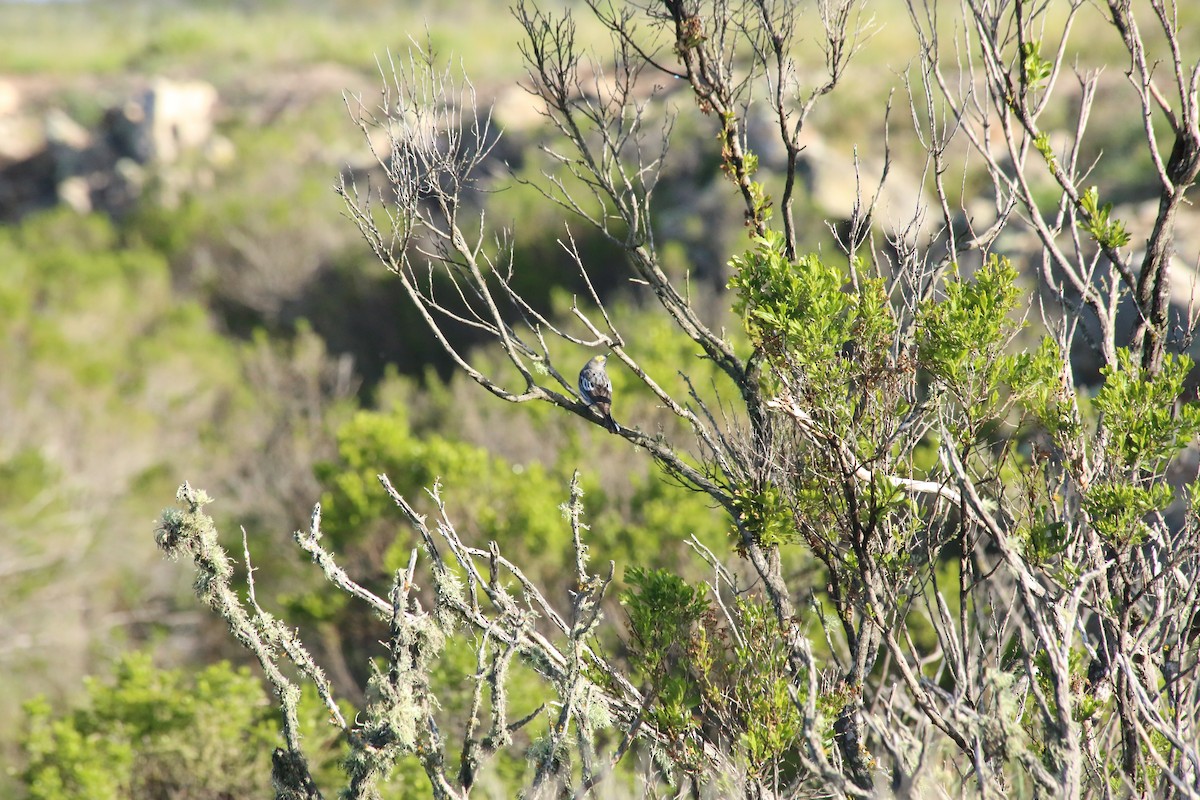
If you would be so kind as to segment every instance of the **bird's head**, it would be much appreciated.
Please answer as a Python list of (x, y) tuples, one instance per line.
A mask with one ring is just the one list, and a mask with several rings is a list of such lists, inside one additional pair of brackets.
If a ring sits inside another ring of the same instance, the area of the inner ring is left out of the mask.
[(597, 355), (592, 358), (591, 362), (594, 366), (603, 367), (606, 363), (607, 359), (607, 355)]

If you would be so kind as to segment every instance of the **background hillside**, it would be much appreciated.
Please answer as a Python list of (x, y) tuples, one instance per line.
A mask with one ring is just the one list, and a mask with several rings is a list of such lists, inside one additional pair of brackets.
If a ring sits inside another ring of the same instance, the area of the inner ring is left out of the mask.
[[(239, 654), (216, 623), (196, 607), (186, 570), (163, 560), (153, 545), (154, 522), (182, 479), (210, 490), (231, 548), (243, 526), (255, 552), (265, 553), (259, 591), (277, 606), (302, 608), (312, 620), (309, 632), (330, 654), (377, 640), (321, 606), (318, 578), (295, 557), (291, 536), (321, 497), (334, 509), (353, 481), (374, 494), (374, 472), (386, 467), (411, 494), (441, 477), (451, 498), (480, 509), (501, 497), (533, 517), (556, 517), (571, 470), (608, 455), (616, 481), (597, 468), (586, 473), (613, 555), (639, 550), (650, 529), (674, 533), (673, 542), (647, 545), (665, 563), (685, 560), (682, 540), (694, 530), (718, 542), (724, 531), (702, 503), (683, 515), (658, 477), (564, 421), (496, 406), (448, 376), (446, 360), (344, 216), (332, 185), (348, 169), (366, 175), (371, 153), (347, 111), (348, 97), (377, 98), (381, 61), (417, 41), (459, 61), (511, 129), (499, 153), (519, 175), (541, 117), (515, 82), (523, 71), (514, 43), (519, 29), (504, 4), (86, 2), (0, 5), (0, 520), (0, 764), (0, 794), (11, 796), (25, 762), (16, 743), (30, 728), (21, 703), (43, 694), (53, 715), (81, 701), (87, 674), (107, 681), (123, 652), (145, 649), (159, 667), (202, 665)], [(518, 224), (523, 279), (548, 311), (580, 286), (556, 243), (558, 219), (532, 188), (516, 185), (499, 159), (494, 171), (511, 185), (493, 197), (494, 212)], [(410, 534), (374, 499), (330, 530), (367, 579), (387, 573), (389, 547), (408, 552)], [(481, 522), (480, 535), (518, 543), (545, 559), (541, 571), (555, 575), (568, 540), (552, 523), (534, 532), (496, 514), (501, 523)], [(647, 341), (657, 336), (664, 361), (675, 356), (667, 329), (647, 323)], [(349, 697), (360, 696), (366, 675), (334, 674)], [(153, 105), (173, 117), (165, 130), (140, 125)], [(678, 224), (711, 235), (695, 216), (683, 215)], [(637, 315), (636, 303), (617, 303), (616, 314)], [(709, 141), (691, 159), (703, 167)]]
[[(363, 580), (382, 582), (407, 554), (412, 536), (372, 485), (382, 469), (410, 496), (439, 479), (477, 538), (502, 540), (551, 585), (560, 578), (570, 543), (555, 514), (573, 469), (582, 469), (598, 560), (699, 572), (683, 542), (689, 535), (728, 551), (726, 522), (700, 499), (680, 492), (633, 455), (549, 409), (508, 408), (454, 377), (445, 357), (346, 218), (333, 186), (340, 174), (378, 180), (368, 147), (346, 109), (378, 98), (381, 66), (416, 42), (460, 63), (505, 131), (483, 197), (491, 219), (512, 223), (520, 290), (548, 314), (564, 314), (584, 284), (559, 245), (564, 217), (538, 193), (537, 143), (546, 136), (536, 104), (520, 89), (519, 27), (503, 2), (146, 2), (0, 3), (0, 676), (1, 796), (16, 792), (23, 700), (42, 694), (54, 710), (79, 701), (87, 674), (105, 679), (122, 653), (145, 649), (160, 667), (194, 667), (241, 656), (218, 625), (195, 606), (188, 570), (162, 560), (151, 539), (159, 511), (183, 479), (212, 493), (227, 546), (240, 553), (242, 527), (260, 560), (260, 598), (298, 613), (347, 697), (361, 696), (367, 676), (335, 667), (377, 643), (368, 621), (349, 617), (296, 554), (290, 538), (323, 499), (330, 538)], [(846, 185), (856, 151), (868, 176), (879, 172), (887, 93), (901, 86), (909, 33), (891, 8), (877, 8), (876, 27), (842, 90), (814, 116), (805, 191), (797, 213), (806, 249), (821, 249), (853, 201)], [(675, 156), (658, 192), (660, 233), (675, 274), (688, 272), (714, 326), (728, 323), (727, 259), (744, 245), (742, 219), (719, 169), (719, 147), (708, 121), (682, 100), (672, 144)], [(670, 377), (682, 362), (704, 377), (694, 346), (645, 309), (646, 299), (615, 262), (597, 286), (627, 329), (638, 329), (640, 358)], [(906, 149), (913, 133), (893, 118), (891, 202), (909, 208), (923, 197), (922, 162)], [(1145, 164), (1129, 159), (1093, 176), (1135, 225)], [(1096, 112), (1113, 118), (1090, 148), (1118, 151), (1140, 129), (1100, 95)], [(673, 424), (648, 394), (623, 396), (619, 412), (648, 430)], [(577, 230), (579, 249), (592, 265), (618, 258), (606, 244)], [(1184, 262), (1200, 253), (1200, 225), (1180, 225)], [(163, 130), (144, 125), (151, 107), (175, 120)], [(1092, 55), (1099, 63), (1118, 47), (1109, 42)], [(1008, 249), (1018, 254), (1029, 245), (1015, 236)], [(580, 37), (602, 39), (584, 24)]]

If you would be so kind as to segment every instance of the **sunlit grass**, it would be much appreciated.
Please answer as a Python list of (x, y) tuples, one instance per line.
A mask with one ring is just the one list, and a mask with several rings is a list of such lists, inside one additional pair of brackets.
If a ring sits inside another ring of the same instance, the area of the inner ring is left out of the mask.
[(284, 4), (260, 2), (250, 6), (219, 3), (167, 2), (95, 2), (0, 5), (0, 30), (4, 31), (0, 57), (0, 73), (99, 76), (133, 72), (203, 77), (216, 82), (233, 78), (247, 70), (276, 68), (315, 62), (332, 62), (374, 72), (377, 54), (408, 49), (410, 37), (424, 42), (427, 35), (443, 55), (456, 54), (471, 71), (484, 75), (517, 75), (521, 61), (514, 45), (519, 29), (506, 4), (465, 2)]

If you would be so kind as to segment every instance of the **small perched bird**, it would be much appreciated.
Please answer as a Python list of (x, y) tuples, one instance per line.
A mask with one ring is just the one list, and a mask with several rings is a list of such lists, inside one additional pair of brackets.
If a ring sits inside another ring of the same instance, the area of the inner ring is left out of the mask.
[(590, 359), (580, 371), (578, 385), (582, 398), (589, 406), (593, 406), (602, 415), (609, 430), (614, 433), (618, 432), (620, 428), (611, 415), (612, 392), (611, 383), (605, 368), (607, 357), (603, 355), (597, 355)]

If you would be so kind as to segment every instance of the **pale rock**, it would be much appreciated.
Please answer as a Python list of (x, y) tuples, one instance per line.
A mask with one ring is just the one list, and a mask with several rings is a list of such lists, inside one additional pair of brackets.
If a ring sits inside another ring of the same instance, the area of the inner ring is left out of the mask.
[(159, 163), (174, 163), (185, 152), (202, 148), (213, 134), (215, 111), (218, 99), (217, 91), (212, 85), (199, 81), (178, 82), (158, 78), (144, 95), (142, 104), (145, 112), (153, 156)]
[(21, 92), (12, 82), (0, 79), (0, 117), (4, 117), (15, 116), (20, 112), (22, 103)]
[(0, 115), (0, 164), (22, 161), (31, 157), (43, 149), (46, 144), (44, 125), (35, 117), (30, 115)]
[(209, 140), (203, 149), (205, 160), (212, 166), (218, 168), (225, 168), (231, 166), (236, 158), (236, 150), (233, 142), (226, 137), (214, 134)]
[(503, 131), (527, 131), (536, 129), (546, 123), (545, 104), (541, 98), (534, 96), (519, 86), (513, 85), (501, 90), (494, 100), (492, 110), (492, 118)]
[(52, 146), (82, 151), (91, 145), (92, 137), (88, 130), (74, 120), (60, 109), (54, 108), (47, 112), (44, 119), (44, 128), (46, 141)]
[[(856, 163), (852, 148), (836, 149), (817, 136), (807, 135), (802, 142), (804, 147), (797, 159), (797, 173), (808, 193), (810, 201), (822, 212), (835, 219), (848, 220), (852, 218), (856, 203), (860, 203), (860, 213), (864, 213), (875, 193), (883, 172), (883, 161), (861, 154)], [(926, 194), (919, 179), (893, 162), (874, 210), (873, 222), (887, 232), (901, 234), (908, 238), (914, 235), (921, 240), (927, 239), (934, 227), (936, 209), (933, 202)]]
[(71, 176), (59, 182), (57, 188), (58, 201), (80, 214), (87, 214), (93, 210), (90, 187), (86, 178), (79, 176)]

